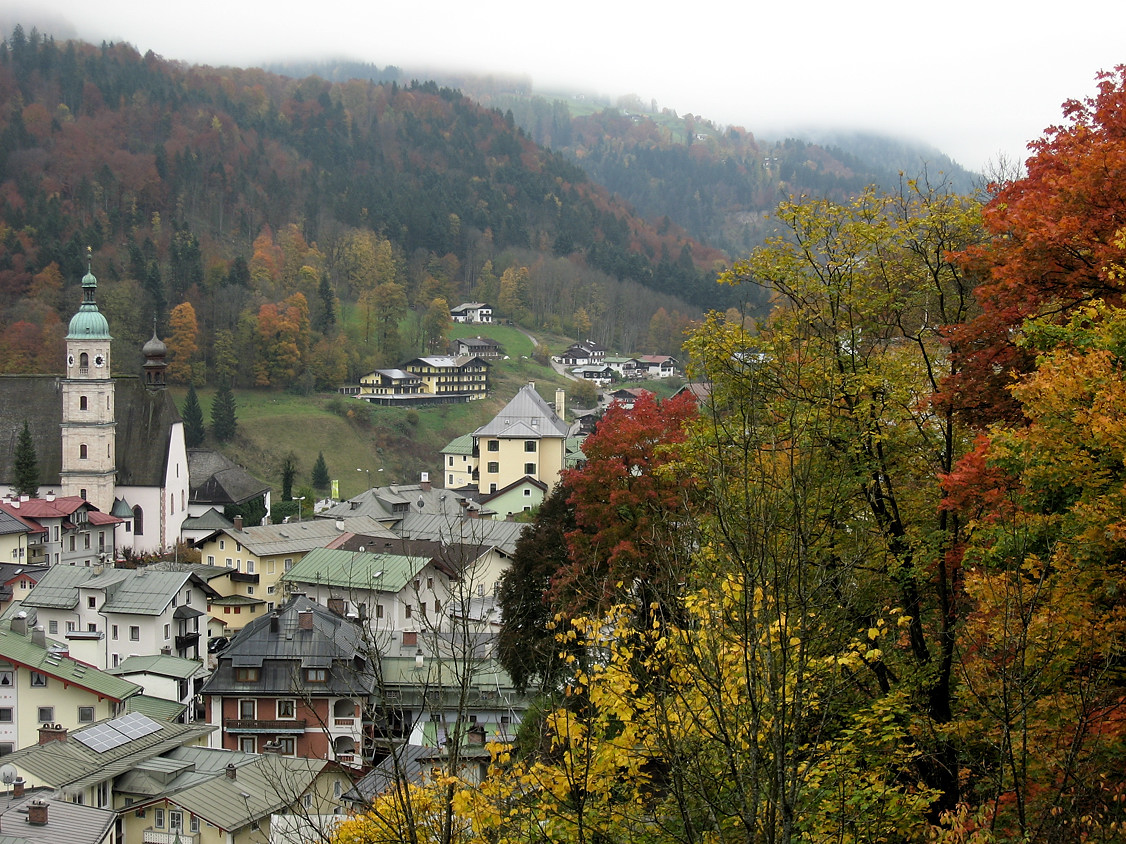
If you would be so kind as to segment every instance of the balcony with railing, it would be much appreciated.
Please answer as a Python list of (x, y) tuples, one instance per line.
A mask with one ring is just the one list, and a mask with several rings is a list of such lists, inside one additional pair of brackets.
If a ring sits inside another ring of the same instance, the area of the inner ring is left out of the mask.
[(188, 833), (182, 830), (166, 830), (149, 827), (143, 830), (143, 844), (186, 844), (199, 844), (201, 835)]
[(296, 734), (305, 732), (307, 722), (303, 719), (299, 720), (289, 719), (285, 720), (245, 719), (224, 719), (224, 730), (233, 733), (292, 733)]

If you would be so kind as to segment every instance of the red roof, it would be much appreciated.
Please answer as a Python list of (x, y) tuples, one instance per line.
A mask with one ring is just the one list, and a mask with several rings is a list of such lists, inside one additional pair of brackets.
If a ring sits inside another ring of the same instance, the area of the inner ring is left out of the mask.
[(122, 523), (122, 519), (101, 512), (87, 501), (79, 496), (61, 496), (53, 499), (33, 498), (22, 500), (17, 503), (9, 500), (0, 501), (0, 509), (27, 524), (27, 520), (54, 519), (68, 519), (77, 511), (85, 507), (88, 514), (88, 521), (95, 525), (111, 525)]

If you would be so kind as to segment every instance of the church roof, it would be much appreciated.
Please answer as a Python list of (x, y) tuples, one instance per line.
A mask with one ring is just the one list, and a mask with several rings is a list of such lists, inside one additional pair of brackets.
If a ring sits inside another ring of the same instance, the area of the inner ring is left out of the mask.
[[(148, 391), (137, 376), (115, 377), (117, 486), (163, 486), (172, 425), (181, 420), (172, 397), (165, 391)], [(62, 459), (60, 427), (62, 422), (61, 377), (52, 375), (0, 375), (0, 483), (14, 483), (14, 463), (17, 440), (26, 420), (29, 426), (36, 453), (41, 487), (58, 486)]]

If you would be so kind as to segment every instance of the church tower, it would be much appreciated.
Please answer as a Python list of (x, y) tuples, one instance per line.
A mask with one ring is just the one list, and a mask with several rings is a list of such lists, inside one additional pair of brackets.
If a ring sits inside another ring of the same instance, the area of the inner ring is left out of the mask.
[(83, 299), (78, 311), (70, 321), (66, 342), (66, 373), (62, 383), (62, 463), (60, 480), (63, 495), (78, 495), (88, 500), (102, 512), (109, 513), (113, 507), (116, 478), (116, 430), (113, 381), (111, 376), (110, 353), (111, 338), (107, 320), (98, 310), (95, 300), (97, 281), (90, 270), (88, 257), (88, 272), (82, 280)]

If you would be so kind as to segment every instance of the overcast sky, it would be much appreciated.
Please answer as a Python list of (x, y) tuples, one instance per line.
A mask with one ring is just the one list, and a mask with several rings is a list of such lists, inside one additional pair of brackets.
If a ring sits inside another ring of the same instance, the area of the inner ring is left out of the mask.
[(54, 14), (61, 25), (39, 25), (59, 36), (64, 20), (86, 41), (120, 40), (171, 59), (195, 63), (249, 65), (288, 58), (343, 57), (409, 69), (421, 66), (528, 75), (537, 89), (567, 85), (612, 96), (636, 93), (642, 100), (765, 135), (812, 125), (882, 131), (930, 142), (970, 170), (981, 170), (1001, 157), (1024, 161), (1027, 143), (1061, 120), (1061, 102), (1094, 94), (1096, 72), (1126, 61), (1126, 4), (1120, 0), (1075, 0), (1050, 7), (1011, 0), (948, 0), (943, 4), (880, 0), (752, 3), (723, 0), (642, 3), (619, 0), (580, 0), (551, 4), (520, 0), (424, 0), (389, 2), (338, 0), (298, 3), (287, 0), (190, 0), (160, 4), (130, 0), (38, 0), (26, 14), (0, 11), (0, 22), (19, 14), (27, 21)]

